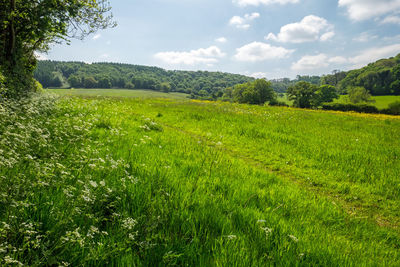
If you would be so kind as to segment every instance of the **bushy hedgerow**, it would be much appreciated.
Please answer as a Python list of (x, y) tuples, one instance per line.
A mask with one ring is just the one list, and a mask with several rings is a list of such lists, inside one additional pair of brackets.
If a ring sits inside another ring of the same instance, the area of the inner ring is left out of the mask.
[(326, 104), (322, 106), (322, 109), (326, 110), (345, 111), (343, 112), (353, 111), (363, 113), (379, 113), (379, 109), (374, 106), (365, 104), (347, 104), (337, 103), (333, 103), (331, 104)]
[(384, 114), (395, 115), (400, 115), (400, 101), (395, 101), (397, 102), (394, 102), (390, 104), (389, 105), (387, 109), (380, 110), (382, 111), (380, 112)]
[(270, 106), (282, 106), (289, 107), (289, 105), (282, 101), (281, 101), (274, 99), (275, 100), (271, 100), (268, 104)]

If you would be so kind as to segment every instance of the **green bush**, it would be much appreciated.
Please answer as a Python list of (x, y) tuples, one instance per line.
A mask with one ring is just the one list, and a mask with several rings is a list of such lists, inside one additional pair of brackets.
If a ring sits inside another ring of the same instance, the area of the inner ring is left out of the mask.
[(387, 109), (385, 109), (381, 110), (381, 113), (393, 115), (400, 115), (400, 101), (395, 101), (397, 102), (394, 102), (390, 104), (389, 105)]
[(278, 99), (274, 99), (272, 100), (267, 104), (270, 106), (282, 106), (289, 107), (289, 105), (282, 101), (276, 100)]
[(353, 104), (347, 104), (337, 103), (334, 103), (330, 104), (326, 104), (321, 107), (325, 110), (346, 111), (344, 112), (353, 111), (363, 113), (379, 113), (379, 110), (375, 106), (363, 104), (357, 104), (359, 105)]
[(6, 83), (5, 78), (2, 74), (0, 70), (0, 99), (3, 98), (3, 97), (5, 94), (7, 90), (6, 91), (5, 81)]

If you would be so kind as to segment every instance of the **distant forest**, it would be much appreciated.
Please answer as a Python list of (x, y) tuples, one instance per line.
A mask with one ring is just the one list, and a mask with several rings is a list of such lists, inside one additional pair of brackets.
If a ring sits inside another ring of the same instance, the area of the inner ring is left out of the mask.
[[(96, 63), (90, 64), (79, 62), (39, 61), (34, 76), (45, 88), (106, 88), (147, 89), (169, 92), (181, 92), (191, 94), (192, 98), (217, 99), (223, 95), (226, 88), (245, 83), (254, 81), (254, 78), (242, 75), (219, 72), (197, 71), (186, 71), (166, 70), (161, 68), (136, 65), (113, 63)], [(290, 86), (302, 81), (317, 85), (329, 84), (336, 87), (339, 93), (346, 94), (349, 88), (358, 87), (363, 87), (369, 91), (371, 95), (400, 95), (400, 55), (387, 59), (382, 59), (363, 68), (346, 72), (335, 69), (331, 74), (320, 76), (298, 76), (294, 79), (285, 78), (270, 80), (273, 90), (279, 93), (285, 93)]]
[(299, 81), (305, 81), (317, 85), (325, 85), (325, 84), (334, 86), (340, 94), (346, 94), (350, 88), (359, 87), (364, 87), (372, 96), (387, 95), (400, 95), (400, 53), (397, 56), (386, 59), (381, 59), (362, 68), (344, 72), (346, 71), (334, 70), (331, 74), (320, 76), (298, 76), (294, 81), (287, 78), (271, 80), (274, 90), (278, 92), (285, 92), (289, 86)]
[[(215, 99), (222, 96), (226, 88), (239, 84), (250, 82), (255, 80), (254, 78), (242, 75), (218, 72), (198, 71), (177, 71), (165, 70), (161, 68), (136, 65), (113, 63), (96, 63), (90, 64), (79, 62), (39, 61), (34, 74), (35, 78), (46, 88), (107, 88), (148, 89), (169, 92), (181, 92), (191, 94), (193, 98)], [(271, 80), (273, 89), (277, 92), (284, 93), (290, 85), (294, 84), (299, 81), (306, 81), (316, 84), (320, 84), (320, 77), (316, 76), (298, 76), (293, 80), (287, 78), (276, 80)]]
[(235, 85), (253, 81), (253, 78), (242, 75), (218, 72), (198, 71), (177, 71), (165, 70), (161, 68), (135, 65), (112, 63), (98, 63), (88, 64), (80, 62), (39, 61), (38, 66), (35, 72), (35, 78), (46, 88), (50, 87), (79, 88), (106, 88), (147, 89), (169, 92), (181, 92), (191, 94), (194, 96), (207, 96), (218, 97), (222, 96), (224, 89)]

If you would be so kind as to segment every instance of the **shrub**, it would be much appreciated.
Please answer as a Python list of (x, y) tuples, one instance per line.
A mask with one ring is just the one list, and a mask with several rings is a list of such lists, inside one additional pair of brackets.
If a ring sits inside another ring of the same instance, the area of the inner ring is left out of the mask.
[(390, 104), (389, 105), (387, 109), (385, 109), (381, 110), (381, 113), (393, 115), (400, 115), (400, 101), (395, 101), (397, 102), (394, 102)]
[(348, 94), (350, 102), (356, 104), (364, 102), (371, 102), (371, 94), (363, 87), (353, 87), (348, 90)]
[(321, 107), (325, 110), (346, 111), (344, 112), (353, 111), (363, 113), (379, 113), (379, 111), (375, 106), (363, 104), (357, 104), (359, 105), (353, 104), (346, 104), (338, 103), (335, 103), (331, 104), (326, 104)]
[(6, 80), (5, 82), (5, 77), (3, 76), (1, 72), (0, 73), (0, 99), (2, 99), (6, 92), (6, 88), (5, 84)]
[(268, 105), (271, 106), (282, 106), (289, 107), (289, 105), (282, 101), (276, 100), (278, 99), (274, 99), (270, 101), (269, 101)]

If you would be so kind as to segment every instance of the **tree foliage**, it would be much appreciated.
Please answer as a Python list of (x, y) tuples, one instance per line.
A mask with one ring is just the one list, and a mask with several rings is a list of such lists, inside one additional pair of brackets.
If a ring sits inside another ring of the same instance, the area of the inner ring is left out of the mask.
[(382, 59), (368, 65), (360, 69), (358, 69), (347, 72), (345, 78), (341, 79), (338, 84), (339, 91), (348, 92), (351, 88), (358, 87), (362, 87), (366, 89), (371, 95), (400, 95), (400, 54), (396, 55), (398, 56), (387, 59)]
[(305, 108), (320, 107), (323, 103), (332, 102), (334, 98), (339, 98), (335, 87), (328, 85), (317, 86), (308, 82), (300, 81), (294, 85), (289, 87), (287, 93), (288, 99), (293, 101), (293, 106), (300, 108)]
[(289, 87), (296, 84), (297, 82), (302, 81), (308, 82), (312, 84), (318, 85), (322, 82), (321, 77), (317, 76), (299, 75), (297, 75), (295, 79), (286, 78), (274, 79), (270, 80), (272, 87), (273, 88), (275, 92), (281, 93), (285, 93)]
[(9, 90), (8, 95), (13, 96), (21, 94), (25, 91), (32, 89), (34, 82), (32, 77), (32, 73), (36, 65), (36, 61), (34, 53), (37, 51), (46, 51), (51, 43), (56, 43), (69, 40), (71, 38), (83, 38), (99, 29), (103, 29), (115, 25), (112, 19), (109, 2), (105, 0), (34, 0), (30, 1), (22, 0), (2, 0), (0, 4), (0, 54), (1, 70), (6, 77), (6, 85)]
[(371, 94), (363, 87), (353, 87), (348, 90), (348, 95), (350, 102), (356, 104), (364, 102), (371, 102)]
[(226, 87), (231, 87), (238, 84), (254, 81), (254, 79), (246, 76), (219, 72), (197, 71), (168, 71), (161, 68), (136, 65), (112, 63), (99, 63), (87, 64), (79, 62), (39, 61), (37, 69), (35, 70), (34, 77), (46, 87), (55, 87), (51, 82), (55, 77), (60, 76), (68, 83), (64, 85), (75, 88), (92, 88), (92, 83), (85, 83), (86, 78), (91, 77), (98, 88), (107, 88), (146, 89), (157, 90), (167, 92), (182, 92), (191, 94), (193, 98), (216, 99), (222, 95)]
[(307, 82), (301, 81), (292, 86), (289, 87), (287, 91), (287, 95), (289, 100), (293, 101), (293, 106), (300, 108), (310, 108), (314, 105), (312, 105), (313, 99), (317, 90), (317, 86)]
[(315, 94), (312, 101), (313, 106), (316, 107), (320, 106), (324, 103), (332, 102), (335, 99), (339, 98), (339, 96), (335, 87), (330, 85), (321, 85), (315, 92)]
[(263, 79), (259, 79), (255, 81), (243, 84), (237, 85), (233, 88), (232, 93), (233, 99), (235, 102), (253, 104), (263, 104), (268, 101), (272, 101), (276, 99), (276, 94), (272, 88), (271, 83)]

